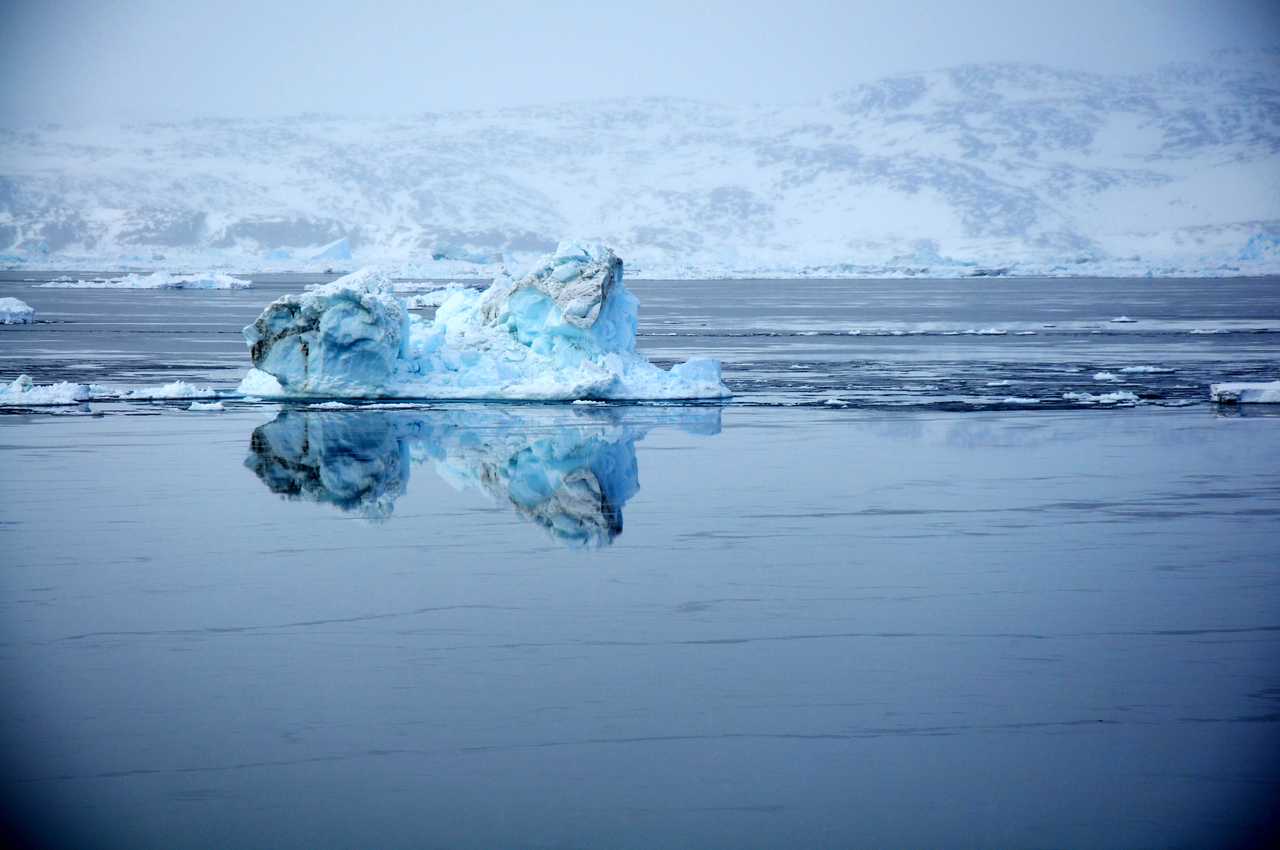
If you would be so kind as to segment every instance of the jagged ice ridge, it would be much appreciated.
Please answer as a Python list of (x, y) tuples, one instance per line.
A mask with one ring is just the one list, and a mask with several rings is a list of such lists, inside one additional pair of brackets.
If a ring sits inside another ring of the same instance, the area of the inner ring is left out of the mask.
[(240, 384), (239, 392), (258, 397), (388, 398), (542, 400), (677, 400), (726, 398), (730, 393), (720, 380), (719, 362), (697, 358), (661, 370), (635, 351), (638, 302), (624, 285), (622, 261), (607, 247), (565, 242), (521, 278), (499, 275), (486, 290), (460, 289), (449, 292), (431, 320), (411, 314), (384, 272), (363, 270), (312, 290), (276, 299), (244, 332), (254, 366)]

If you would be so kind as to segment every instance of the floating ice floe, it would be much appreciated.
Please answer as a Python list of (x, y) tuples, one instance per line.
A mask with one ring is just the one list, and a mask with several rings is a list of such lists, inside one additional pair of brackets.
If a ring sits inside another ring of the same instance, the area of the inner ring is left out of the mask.
[(75, 280), (67, 279), (56, 279), (40, 285), (44, 288), (103, 289), (183, 289), (220, 290), (246, 289), (253, 287), (250, 281), (217, 272), (186, 274), (175, 274), (159, 271), (149, 274), (128, 274), (118, 278), (104, 278)]
[(192, 401), (190, 405), (187, 409), (193, 412), (222, 412), (226, 409), (221, 401), (211, 402), (206, 402)]
[(1267, 403), (1280, 404), (1280, 380), (1271, 382), (1251, 383), (1224, 383), (1212, 384), (1210, 388), (1210, 397), (1215, 402), (1227, 404), (1252, 403)]
[(0, 298), (0, 324), (31, 324), (34, 320), (35, 310), (24, 302), (19, 299), (11, 297)]
[(167, 384), (155, 387), (143, 387), (130, 391), (123, 396), (124, 399), (133, 401), (144, 400), (178, 400), (215, 398), (218, 394), (216, 390), (208, 387), (199, 387), (184, 381), (179, 380)]
[(1127, 316), (1122, 315), (1114, 317), (1110, 321), (1111, 323), (1122, 324), (1136, 323), (1137, 320)]
[(269, 305), (245, 333), (254, 366), (239, 386), (240, 393), (269, 397), (569, 400), (581, 399), (630, 400), (718, 399), (731, 395), (721, 381), (718, 361), (697, 358), (664, 371), (635, 352), (638, 302), (623, 284), (623, 262), (606, 247), (565, 242), (519, 280), (500, 274), (486, 290), (458, 289), (442, 300), (432, 321), (411, 314), (384, 273), (366, 269), (303, 293), (284, 296)]
[(1101, 382), (1118, 382), (1122, 379), (1117, 374), (1107, 371), (1101, 371), (1093, 374), (1093, 380)]
[(1095, 394), (1084, 392), (1067, 392), (1061, 397), (1065, 400), (1088, 404), (1115, 405), (1136, 405), (1139, 401), (1139, 397), (1131, 391), (1118, 391), (1109, 393)]
[(88, 401), (92, 395), (90, 385), (64, 382), (47, 385), (35, 385), (30, 376), (23, 374), (6, 386), (0, 385), (0, 406), (15, 406), (19, 407), (73, 405)]

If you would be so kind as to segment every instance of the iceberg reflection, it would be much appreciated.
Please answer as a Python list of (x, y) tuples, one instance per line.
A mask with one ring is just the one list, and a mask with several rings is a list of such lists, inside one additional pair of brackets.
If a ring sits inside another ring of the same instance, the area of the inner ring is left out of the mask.
[(543, 528), (553, 538), (569, 546), (606, 546), (623, 531), (622, 507), (639, 489), (635, 443), (657, 426), (672, 426), (693, 434), (717, 434), (720, 430), (720, 408), (656, 408), (614, 407), (524, 409), (460, 406), (443, 409), (311, 411), (303, 409), (286, 410), (253, 432), (246, 464), (272, 491), (287, 498), (326, 504), (373, 519), (389, 518), (396, 500), (406, 493), (412, 465), (431, 463), (438, 475), (456, 488), (480, 490), (496, 501), (510, 503), (521, 516)]

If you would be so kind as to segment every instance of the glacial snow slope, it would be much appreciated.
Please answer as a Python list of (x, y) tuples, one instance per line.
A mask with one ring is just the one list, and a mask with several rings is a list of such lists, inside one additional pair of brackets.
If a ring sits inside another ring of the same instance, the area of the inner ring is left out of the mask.
[(889, 78), (793, 106), (729, 107), (677, 99), (634, 99), (381, 119), (310, 115), (274, 120), (214, 120), (114, 127), (46, 127), (0, 131), (0, 250), (5, 265), (22, 267), (308, 269), (382, 263), (425, 275), (491, 274), (499, 261), (549, 251), (561, 236), (601, 239), (627, 258), (629, 274), (644, 276), (962, 274), (1003, 270), (1015, 274), (1247, 274), (1280, 272), (1280, 52), (1228, 53), (1135, 76), (1107, 76), (1020, 64), (971, 65)]

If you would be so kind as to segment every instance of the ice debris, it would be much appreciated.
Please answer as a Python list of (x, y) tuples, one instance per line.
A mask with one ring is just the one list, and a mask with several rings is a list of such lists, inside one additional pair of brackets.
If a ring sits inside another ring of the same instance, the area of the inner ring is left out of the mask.
[(31, 324), (34, 320), (35, 312), (33, 308), (17, 298), (9, 297), (0, 298), (0, 324)]
[(231, 290), (252, 288), (252, 282), (220, 272), (181, 274), (158, 271), (150, 274), (128, 274), (118, 278), (70, 279), (56, 279), (40, 285), (43, 288), (96, 289), (176, 289)]
[(731, 394), (721, 381), (718, 361), (697, 358), (664, 371), (635, 352), (638, 302), (623, 284), (623, 262), (607, 247), (565, 242), (519, 279), (500, 274), (486, 290), (460, 289), (447, 294), (431, 320), (411, 314), (384, 273), (365, 269), (304, 293), (285, 296), (270, 304), (245, 333), (254, 367), (240, 386), (240, 392), (261, 396), (289, 397), (547, 400), (662, 400), (723, 398)]
[(135, 401), (142, 400), (179, 400), (213, 398), (218, 395), (217, 391), (208, 387), (199, 387), (181, 380), (155, 387), (144, 387), (133, 390), (122, 396), (127, 400)]
[(1123, 405), (1127, 406), (1136, 405), (1140, 400), (1137, 395), (1129, 391), (1117, 391), (1109, 393), (1095, 394), (1087, 392), (1069, 392), (1063, 393), (1062, 399), (1085, 404), (1116, 405)]
[(221, 401), (211, 402), (206, 402), (192, 401), (190, 405), (187, 409), (193, 412), (221, 412), (225, 411), (225, 407)]
[(0, 406), (44, 406), (75, 405), (89, 400), (91, 396), (91, 389), (88, 385), (67, 382), (63, 382), (47, 385), (35, 385), (30, 376), (23, 374), (6, 386), (0, 384)]
[(1210, 388), (1210, 397), (1215, 402), (1226, 404), (1253, 403), (1267, 403), (1280, 404), (1280, 380), (1275, 381), (1256, 383), (1222, 383), (1212, 384)]

